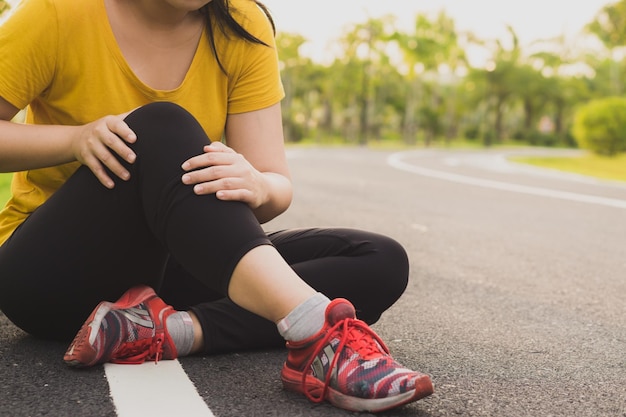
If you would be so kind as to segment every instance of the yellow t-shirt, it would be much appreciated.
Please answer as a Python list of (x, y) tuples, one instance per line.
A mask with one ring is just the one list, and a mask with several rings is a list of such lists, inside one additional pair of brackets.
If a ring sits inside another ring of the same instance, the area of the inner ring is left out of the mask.
[[(111, 114), (120, 114), (153, 101), (170, 101), (179, 104), (196, 117), (212, 140), (221, 140), (227, 115), (262, 109), (280, 101), (284, 94), (280, 79), (277, 56), (272, 28), (264, 14), (252, 0), (231, 0), (234, 18), (250, 33), (272, 47), (247, 42), (233, 35), (226, 38), (218, 28), (214, 33), (218, 55), (228, 75), (221, 70), (212, 52), (208, 38), (204, 32), (184, 81), (177, 89), (165, 91), (152, 89), (137, 78), (123, 57), (109, 24), (103, 0), (23, 0), (9, 19), (0, 26), (0, 96), (19, 109), (28, 107), (26, 123), (38, 124), (81, 125)], [(79, 162), (59, 166), (15, 173), (12, 182), (12, 197), (0, 214), (0, 246), (22, 221), (57, 190), (78, 167)]]

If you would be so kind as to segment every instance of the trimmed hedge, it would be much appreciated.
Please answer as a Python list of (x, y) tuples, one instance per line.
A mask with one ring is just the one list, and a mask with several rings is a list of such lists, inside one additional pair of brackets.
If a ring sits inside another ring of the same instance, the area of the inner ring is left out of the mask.
[(613, 156), (626, 151), (626, 98), (618, 97), (610, 97), (591, 101), (577, 111), (572, 129), (572, 133), (579, 147), (601, 155)]

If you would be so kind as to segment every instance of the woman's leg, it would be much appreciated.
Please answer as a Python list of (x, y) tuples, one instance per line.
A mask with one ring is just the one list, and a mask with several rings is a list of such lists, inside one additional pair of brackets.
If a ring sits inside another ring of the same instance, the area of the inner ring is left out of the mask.
[[(408, 276), (408, 263), (405, 251), (396, 241), (382, 235), (353, 229), (331, 229), (317, 228), (280, 231), (269, 235), (276, 248), (301, 278), (315, 289), (330, 298), (346, 298), (354, 304), (359, 318), (372, 325), (400, 296), (406, 287)], [(204, 353), (212, 354), (239, 350), (284, 347), (285, 342), (278, 332), (274, 323), (241, 308), (228, 299), (202, 285), (173, 260), (169, 261), (160, 295), (177, 309), (191, 309), (200, 320), (204, 336)]]
[[(194, 138), (201, 138), (204, 134), (201, 127), (191, 115), (178, 106), (166, 103), (154, 103), (130, 114), (126, 120), (139, 139), (135, 145), (138, 156), (135, 169), (147, 221), (156, 238), (162, 242), (169, 252), (191, 274), (207, 286), (219, 291), (241, 307), (273, 321), (278, 321), (302, 302), (317, 293), (297, 276), (271, 244), (250, 208), (242, 202), (226, 202), (218, 200), (214, 194), (200, 196), (193, 193), (193, 187), (182, 184), (182, 162), (194, 155), (201, 154), (206, 141), (198, 141), (193, 145), (186, 144)], [(150, 123), (135, 123), (147, 111), (151, 111)], [(185, 138), (186, 147), (177, 146), (179, 138)], [(157, 143), (148, 145), (141, 138), (148, 138)], [(209, 239), (215, 242), (210, 246), (206, 245)]]
[[(406, 368), (393, 360), (383, 342), (362, 320), (355, 320), (355, 307), (343, 298), (353, 299), (363, 318), (372, 322), (401, 295), (407, 285), (408, 263), (406, 253), (397, 242), (380, 235), (350, 229), (307, 229), (279, 232), (271, 236), (276, 247), (297, 273), (314, 288), (335, 299), (325, 308), (322, 329), (301, 339), (291, 339), (280, 332), (287, 341), (280, 337), (274, 324), (240, 308), (226, 299), (191, 307), (202, 323), (205, 339), (205, 352), (214, 353), (253, 348), (287, 346), (287, 358), (280, 372), (284, 388), (301, 393), (314, 402), (328, 401), (339, 407), (354, 411), (383, 411), (430, 395), (433, 391), (432, 382), (427, 375)], [(286, 319), (290, 319), (295, 313), (291, 311)], [(294, 311), (302, 309), (300, 304)]]
[[(207, 140), (200, 126), (191, 115), (179, 107), (168, 103), (155, 103), (136, 110), (127, 117), (127, 122), (139, 137), (133, 148), (138, 156), (137, 162), (128, 167), (132, 176), (130, 182), (117, 184), (120, 193), (130, 193), (139, 202), (132, 206), (132, 217), (140, 217), (156, 240), (195, 277), (206, 285), (226, 295), (241, 307), (278, 324), (290, 352), (280, 375), (285, 387), (302, 393), (315, 402), (327, 399), (337, 406), (358, 411), (378, 411), (416, 400), (433, 392), (428, 376), (407, 369), (393, 361), (383, 343), (362, 321), (356, 320), (354, 306), (345, 300), (336, 299), (331, 302), (303, 281), (271, 245), (249, 207), (243, 203), (218, 201), (214, 195), (196, 196), (191, 187), (182, 185), (180, 164), (185, 160), (200, 153)], [(90, 365), (115, 358), (111, 351), (134, 363), (149, 358), (176, 357), (168, 319), (177, 314), (150, 290), (133, 289), (126, 292), (115, 304), (101, 303), (92, 313), (75, 338), (65, 357), (67, 364)], [(35, 321), (28, 315), (32, 304), (24, 285), (2, 274), (0, 306), (13, 308), (8, 316), (30, 325)], [(65, 263), (71, 261), (71, 252), (56, 251), (62, 258), (46, 257), (57, 288), (69, 287), (68, 282), (80, 286), (82, 279), (89, 281), (89, 272), (102, 264), (88, 262), (89, 269), (69, 280), (53, 273), (66, 271)], [(29, 253), (26, 238), (6, 241), (0, 251), (0, 273), (19, 271), (20, 264), (11, 263), (14, 256), (23, 257)], [(104, 262), (133, 256), (119, 250), (114, 237), (122, 239), (129, 237), (126, 232), (110, 235), (109, 244), (102, 253), (90, 259)], [(53, 323), (64, 318), (54, 314), (63, 309), (39, 292), (51, 310), (38, 311), (44, 322)], [(72, 243), (71, 248), (90, 243), (99, 236), (83, 236), (76, 230), (80, 242), (54, 242)], [(31, 285), (41, 284), (42, 277), (29, 276)], [(9, 301), (12, 295), (21, 295), (22, 304)], [(36, 324), (35, 329), (48, 336), (53, 333)], [(73, 316), (78, 310), (71, 307), (64, 314)], [(154, 265), (163, 266), (164, 257), (159, 256)], [(65, 207), (58, 203), (54, 211), (57, 215)], [(106, 223), (119, 231), (119, 225), (110, 220)], [(51, 216), (39, 220), (55, 222), (59, 219)], [(66, 215), (66, 227), (76, 227)], [(115, 212), (123, 216), (128, 205)], [(97, 285), (109, 288), (105, 278)], [(86, 249), (86, 256), (94, 256), (94, 250)], [(37, 231), (30, 230), (29, 237), (37, 236)], [(29, 219), (16, 233), (21, 234)], [(331, 379), (332, 373), (338, 373), (337, 379)], [(40, 245), (38, 255), (46, 250)], [(84, 291), (94, 291), (89, 285)]]
[(0, 308), (12, 322), (30, 334), (38, 337), (69, 341), (93, 308), (103, 299), (116, 299), (131, 286), (139, 284), (157, 285), (167, 259), (166, 249), (151, 234), (141, 212), (133, 207), (140, 207), (139, 199), (124, 187), (106, 190), (86, 167), (81, 167), (50, 199), (33, 213), (29, 217), (0, 248)]
[[(275, 322), (316, 292), (299, 278), (274, 249), (249, 207), (245, 203), (220, 201), (213, 195), (196, 196), (192, 187), (182, 184), (182, 162), (200, 153), (209, 140), (196, 120), (181, 107), (168, 103), (153, 103), (131, 113), (125, 120), (140, 139), (132, 146), (138, 157), (134, 165), (125, 164), (132, 175), (129, 182), (118, 181), (114, 190), (105, 190), (83, 167), (21, 226), (1, 249), (0, 268), (3, 273), (1, 306), (12, 320), (30, 333), (46, 337), (68, 338), (68, 333), (99, 299), (115, 299), (127, 288), (138, 283), (156, 284), (161, 273), (168, 253), (175, 257), (190, 273), (208, 287), (229, 297), (242, 307)], [(30, 299), (40, 301), (42, 306), (53, 308), (61, 301), (66, 311), (56, 320), (49, 318), (34, 321), (24, 301)], [(31, 255), (42, 262), (35, 268), (29, 266)], [(47, 239), (54, 239), (54, 249), (48, 252)], [(139, 259), (136, 255), (139, 250), (145, 256)], [(30, 241), (40, 244), (32, 247)]]
[(359, 318), (369, 323), (374, 323), (379, 319), (381, 314), (397, 301), (407, 286), (409, 271), (408, 257), (403, 247), (396, 241), (386, 236), (366, 231), (341, 228), (317, 228), (312, 229), (288, 230), (270, 234), (270, 239), (284, 258), (305, 281), (313, 287), (324, 293), (330, 298), (347, 298), (354, 304)]
[[(196, 196), (190, 186), (181, 186), (179, 164), (165, 182), (148, 181), (148, 185), (160, 184), (159, 188), (142, 200), (146, 206), (146, 218), (153, 232), (188, 272), (208, 286), (221, 291), (240, 307), (276, 323), (280, 333), (286, 341), (288, 355), (280, 375), (285, 387), (302, 393), (314, 401), (328, 400), (337, 406), (359, 411), (378, 411), (416, 400), (433, 392), (429, 376), (405, 368), (392, 359), (382, 341), (363, 321), (357, 320), (352, 303), (340, 298), (331, 301), (301, 279), (274, 247), (272, 247), (249, 207), (242, 203), (227, 204), (216, 200), (215, 196)], [(163, 340), (169, 345), (170, 326), (160, 318), (169, 315), (163, 301), (150, 298), (135, 298), (158, 307), (149, 313), (160, 333), (137, 346), (135, 335), (117, 340), (125, 354), (130, 349), (136, 359), (136, 348), (145, 348), (141, 357), (159, 359)], [(144, 131), (133, 128), (139, 137), (163, 137), (169, 145), (179, 132), (179, 124), (200, 128), (190, 115), (164, 108), (163, 121), (144, 127)], [(141, 163), (150, 166), (145, 171), (153, 175), (160, 175), (161, 167), (176, 159), (180, 162), (187, 158), (177, 158), (176, 149), (156, 145), (156, 157), (138, 153)], [(75, 352), (73, 348), (91, 340), (88, 328), (68, 350), (68, 357)], [(133, 304), (132, 300), (116, 305), (120, 309), (141, 307), (142, 302)], [(207, 237), (214, 235), (222, 246), (207, 248)], [(174, 112), (180, 120), (174, 123), (166, 119)], [(227, 209), (223, 216), (213, 216), (218, 209)], [(150, 187), (143, 186), (142, 192), (150, 191)], [(127, 118), (131, 123), (134, 113)], [(238, 233), (243, 228), (247, 233)]]
[(233, 271), (241, 258), (255, 246), (271, 244), (249, 208), (243, 203), (218, 201), (214, 196), (196, 196), (191, 187), (181, 183), (182, 161), (200, 153), (209, 140), (195, 119), (180, 107), (167, 103), (155, 103), (139, 109), (129, 115), (127, 121), (140, 138), (133, 146), (138, 158), (135, 164), (127, 165), (132, 177), (128, 182), (118, 180), (113, 191), (102, 187), (86, 167), (82, 167), (45, 203), (32, 214), (0, 249), (0, 307), (11, 320), (26, 331), (37, 336), (67, 340), (77, 330), (84, 319), (100, 300), (115, 300), (130, 287), (137, 284), (148, 284), (157, 288), (170, 251), (206, 285), (225, 295)]

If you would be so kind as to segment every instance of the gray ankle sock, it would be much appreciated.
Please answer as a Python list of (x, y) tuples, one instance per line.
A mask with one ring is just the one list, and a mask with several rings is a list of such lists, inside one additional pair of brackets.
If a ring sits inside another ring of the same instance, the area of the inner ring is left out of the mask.
[(303, 302), (290, 312), (286, 317), (279, 321), (277, 325), (279, 332), (284, 339), (290, 341), (301, 341), (318, 333), (322, 328), (325, 322), (325, 311), (330, 301), (327, 297), (319, 292)]
[(166, 318), (166, 329), (173, 341), (179, 357), (188, 355), (193, 345), (194, 339), (194, 332), (192, 319), (186, 311), (177, 311)]

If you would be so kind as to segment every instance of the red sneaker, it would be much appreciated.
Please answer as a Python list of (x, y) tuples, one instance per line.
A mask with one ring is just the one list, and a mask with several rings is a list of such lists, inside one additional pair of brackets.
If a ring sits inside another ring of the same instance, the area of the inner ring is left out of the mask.
[(433, 385), (428, 375), (410, 370), (397, 363), (389, 354), (389, 350), (384, 343), (367, 324), (355, 318), (355, 308), (345, 299), (334, 299), (326, 310), (326, 322), (322, 330), (316, 335), (301, 342), (287, 342), (288, 356), (281, 373), (281, 378), (286, 389), (302, 393), (314, 402), (328, 401), (337, 407), (353, 411), (377, 412), (386, 410), (421, 399), (433, 393)]
[(120, 363), (139, 364), (148, 360), (173, 359), (177, 357), (177, 352), (174, 344), (165, 327), (165, 322), (168, 316), (176, 311), (162, 301), (149, 286), (139, 286), (130, 289), (115, 303), (103, 301), (92, 312), (75, 337), (64, 356), (64, 360), (68, 365), (76, 367), (87, 367), (106, 362)]

